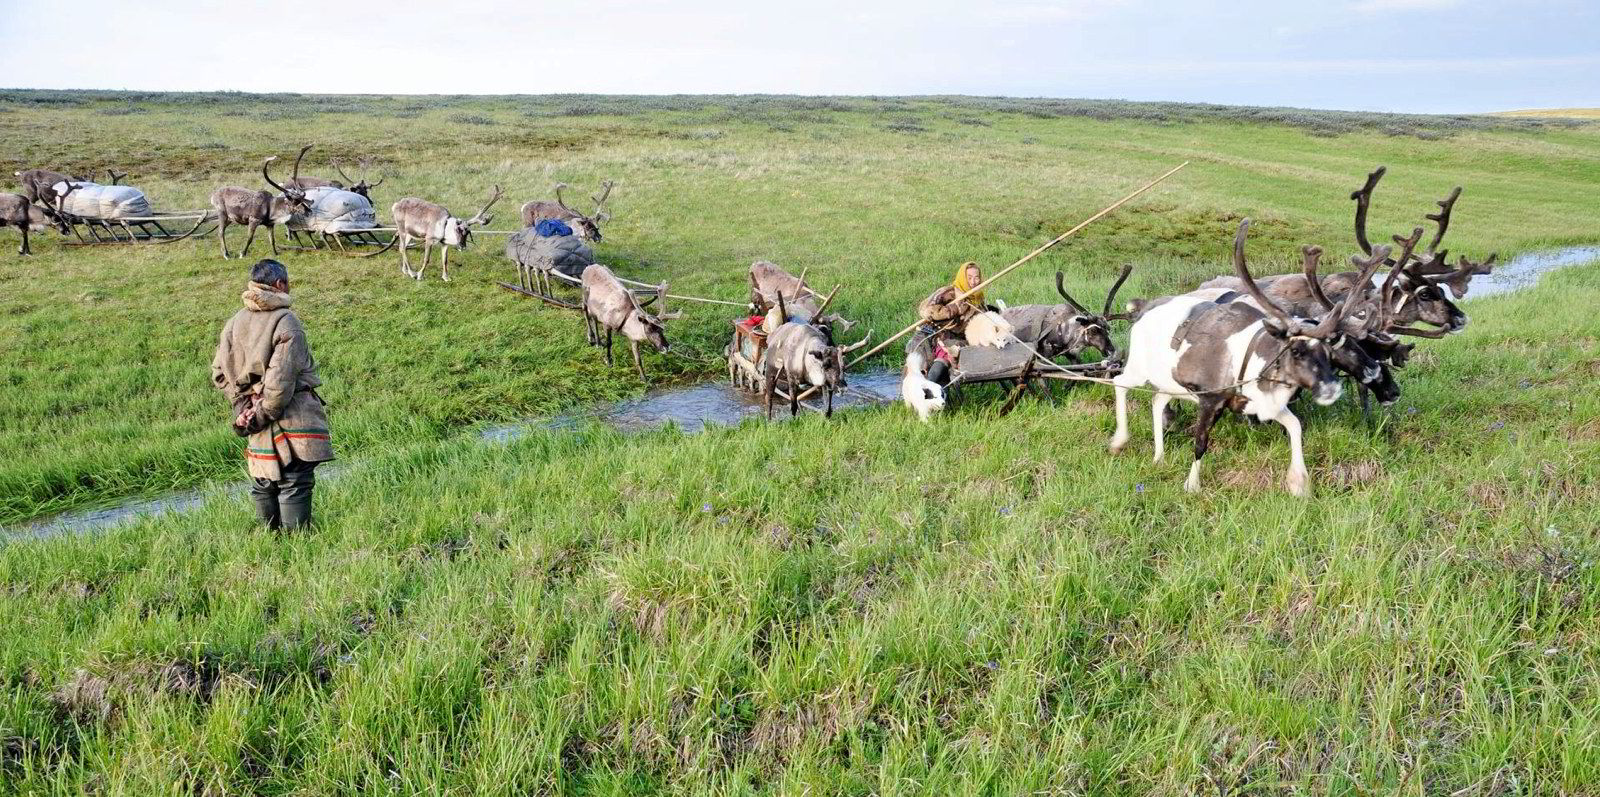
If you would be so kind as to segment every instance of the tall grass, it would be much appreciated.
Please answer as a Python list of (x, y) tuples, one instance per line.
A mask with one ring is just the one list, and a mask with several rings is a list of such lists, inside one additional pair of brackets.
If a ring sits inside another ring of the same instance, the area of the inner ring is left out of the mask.
[(1319, 495), (1298, 501), (1280, 490), (1287, 451), (1277, 427), (1224, 423), (1209, 458), (1207, 495), (1183, 494), (1184, 456), (1152, 466), (1144, 425), (1128, 455), (1105, 455), (1110, 403), (1101, 391), (1079, 390), (1055, 405), (1029, 401), (1002, 421), (975, 404), (923, 426), (898, 407), (683, 436), (671, 431), (626, 439), (604, 429), (534, 435), (507, 445), (414, 442), (382, 444), (321, 493), (317, 531), (281, 537), (258, 530), (237, 498), (99, 535), (0, 547), (0, 696), (0, 793), (638, 794), (897, 793), (1589, 793), (1600, 787), (1597, 652), (1592, 642), (1600, 503), (1600, 327), (1587, 309), (1600, 299), (1600, 271), (1563, 271), (1528, 293), (1474, 302), (1469, 331), (1419, 352), (1393, 415), (1369, 430), (1352, 407), (1308, 408), (1309, 455)]

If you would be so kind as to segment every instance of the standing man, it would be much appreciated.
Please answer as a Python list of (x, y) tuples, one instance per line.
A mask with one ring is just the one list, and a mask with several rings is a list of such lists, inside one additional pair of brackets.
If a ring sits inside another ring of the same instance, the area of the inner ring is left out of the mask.
[(234, 433), (248, 438), (246, 455), (249, 475), (253, 478), (251, 493), (259, 517), (269, 528), (299, 528), (311, 522), (315, 466), (334, 458), (324, 404), (315, 390), (321, 383), (301, 323), (290, 308), (289, 279), (285, 266), (267, 258), (252, 266), (249, 285), (241, 296), (244, 306), (225, 324), (212, 367), (214, 384), (232, 404)]

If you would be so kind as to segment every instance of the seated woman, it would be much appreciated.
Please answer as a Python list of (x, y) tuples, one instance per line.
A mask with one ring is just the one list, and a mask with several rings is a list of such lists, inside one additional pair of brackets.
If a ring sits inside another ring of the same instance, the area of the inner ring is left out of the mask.
[[(985, 310), (981, 268), (974, 262), (968, 261), (960, 265), (952, 283), (940, 287), (920, 303), (918, 313), (924, 323), (914, 337), (915, 342), (931, 339), (932, 357), (926, 377), (937, 383), (945, 385), (954, 355), (965, 343), (964, 331), (967, 324), (973, 317)], [(962, 298), (956, 299), (974, 287), (981, 288)]]

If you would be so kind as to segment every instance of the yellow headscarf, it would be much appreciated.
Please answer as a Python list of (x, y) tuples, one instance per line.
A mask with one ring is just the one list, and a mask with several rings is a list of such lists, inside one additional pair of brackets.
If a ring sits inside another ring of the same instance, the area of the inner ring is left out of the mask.
[[(972, 261), (964, 262), (959, 267), (952, 285), (959, 294), (964, 293), (972, 287), (968, 282), (967, 268), (978, 265)], [(979, 308), (984, 307), (984, 292), (980, 290), (967, 296), (966, 301)]]

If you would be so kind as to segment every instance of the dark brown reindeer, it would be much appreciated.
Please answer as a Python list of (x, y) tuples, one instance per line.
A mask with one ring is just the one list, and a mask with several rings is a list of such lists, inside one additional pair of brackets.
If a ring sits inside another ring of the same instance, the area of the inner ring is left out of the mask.
[[(455, 218), (444, 206), (415, 197), (404, 198), (394, 203), (391, 210), (400, 252), (402, 273), (419, 281), (430, 262), (433, 246), (441, 248), (441, 278), (448, 282), (448, 252), (451, 247), (467, 250), (471, 241), (471, 227), (489, 224), (494, 217), (487, 212), (503, 195), (501, 188), (495, 184), (490, 201), (470, 219)], [(422, 266), (413, 272), (410, 267), (406, 251), (413, 239), (422, 239), (424, 256)]]
[(46, 169), (29, 169), (13, 173), (18, 179), (22, 189), (21, 194), (34, 202), (54, 207), (58, 205), (58, 197), (54, 187), (61, 183), (89, 182), (89, 181)]
[(296, 157), (290, 178), (284, 182), (285, 186), (299, 191), (303, 193), (315, 188), (344, 188), (344, 184), (334, 180), (319, 177), (305, 176), (300, 176), (300, 167), (305, 154), (315, 145), (304, 145)]
[(1013, 334), (1020, 340), (1032, 346), (1041, 355), (1049, 359), (1065, 356), (1075, 361), (1088, 349), (1096, 349), (1103, 359), (1114, 359), (1118, 353), (1110, 332), (1109, 321), (1126, 319), (1128, 315), (1112, 313), (1116, 295), (1131, 273), (1132, 265), (1126, 265), (1107, 294), (1101, 311), (1096, 314), (1070, 296), (1064, 288), (1064, 272), (1057, 271), (1055, 287), (1065, 303), (1053, 305), (1026, 305), (1008, 306), (1002, 310), (1002, 317), (1013, 326)]
[[(1408, 263), (1403, 257), (1397, 262), (1387, 262), (1394, 267), (1379, 293), (1384, 332), (1421, 337), (1438, 338), (1465, 328), (1469, 319), (1446, 295), (1440, 286), (1447, 286), (1457, 299), (1465, 297), (1471, 276), (1489, 274), (1497, 257), (1493, 253), (1483, 262), (1475, 263), (1462, 256), (1456, 269), (1447, 264), (1447, 252), (1438, 248), (1447, 233), (1454, 206), (1463, 189), (1458, 185), (1446, 199), (1437, 201), (1440, 210), (1425, 217), (1436, 224), (1436, 231), (1425, 251)], [(1386, 167), (1380, 166), (1368, 175), (1364, 186), (1351, 194), (1351, 199), (1357, 202), (1355, 221), (1355, 236), (1363, 252), (1369, 255), (1373, 252), (1365, 226), (1373, 191), (1386, 172)], [(1419, 329), (1408, 326), (1418, 322), (1429, 324), (1436, 329)], [(1334, 292), (1325, 280), (1322, 286), (1331, 296)]]
[(376, 182), (368, 183), (367, 174), (371, 162), (370, 158), (360, 158), (361, 174), (359, 180), (353, 180), (343, 172), (340, 164), (337, 160), (333, 161), (333, 165), (338, 174), (348, 182), (348, 190), (370, 199), (370, 190), (382, 184), (387, 178), (381, 178)]
[(54, 212), (31, 202), (27, 196), (20, 194), (0, 193), (0, 227), (14, 227), (18, 229), (21, 239), (18, 255), (32, 255), (30, 243), (30, 232), (42, 232), (52, 225), (65, 235), (69, 230)]
[(269, 239), (274, 255), (278, 254), (275, 233), (276, 226), (287, 222), (297, 212), (309, 210), (310, 206), (303, 191), (277, 184), (271, 177), (267, 167), (277, 156), (269, 156), (263, 161), (262, 174), (267, 183), (280, 192), (280, 196), (274, 196), (267, 191), (233, 186), (222, 187), (211, 193), (210, 202), (218, 218), (218, 238), (223, 257), (227, 259), (231, 257), (227, 246), (226, 231), (230, 224), (246, 225), (250, 231), (240, 258), (246, 257), (258, 227), (265, 226), (269, 232)]
[[(581, 277), (581, 302), (589, 345), (604, 347), (607, 365), (613, 365), (612, 338), (614, 332), (619, 332), (628, 339), (633, 361), (641, 380), (645, 379), (640, 353), (640, 343), (647, 343), (663, 353), (670, 349), (665, 334), (665, 321), (678, 317), (677, 313), (663, 313), (658, 317), (645, 312), (634, 294), (605, 265), (593, 264), (585, 268)], [(664, 297), (667, 289), (663, 283), (658, 292)]]
[[(1263, 277), (1256, 284), (1292, 312), (1306, 316), (1322, 312), (1331, 301), (1341, 301), (1353, 288), (1372, 301), (1380, 313), (1373, 316), (1374, 334), (1405, 335), (1436, 338), (1465, 328), (1468, 319), (1439, 286), (1446, 286), (1458, 298), (1464, 296), (1471, 276), (1489, 273), (1495, 256), (1477, 264), (1463, 257), (1454, 270), (1445, 263), (1447, 253), (1438, 248), (1448, 230), (1451, 214), (1462, 189), (1458, 187), (1445, 199), (1438, 202), (1440, 211), (1425, 217), (1438, 226), (1426, 250), (1413, 256), (1414, 242), (1401, 259), (1387, 259), (1384, 265), (1392, 268), (1382, 287), (1359, 281), (1359, 273), (1350, 271), (1322, 276), (1316, 287), (1323, 295), (1319, 298), (1303, 273)], [(1355, 232), (1358, 245), (1367, 256), (1373, 251), (1367, 232), (1367, 218), (1373, 191), (1387, 169), (1380, 167), (1369, 174), (1363, 187), (1350, 194), (1356, 202)], [(1242, 287), (1237, 276), (1225, 276), (1208, 281), (1199, 287), (1238, 290)], [(1410, 325), (1423, 322), (1439, 329), (1417, 329)]]
[(531, 227), (544, 220), (559, 220), (568, 224), (581, 239), (597, 243), (602, 240), (600, 224), (610, 219), (610, 214), (603, 208), (614, 184), (610, 179), (602, 182), (602, 192), (597, 196), (591, 196), (596, 205), (591, 214), (586, 215), (568, 206), (562, 196), (562, 190), (568, 187), (565, 183), (558, 183), (555, 188), (557, 198), (554, 202), (546, 200), (536, 200), (525, 203), (520, 209), (524, 227)]

